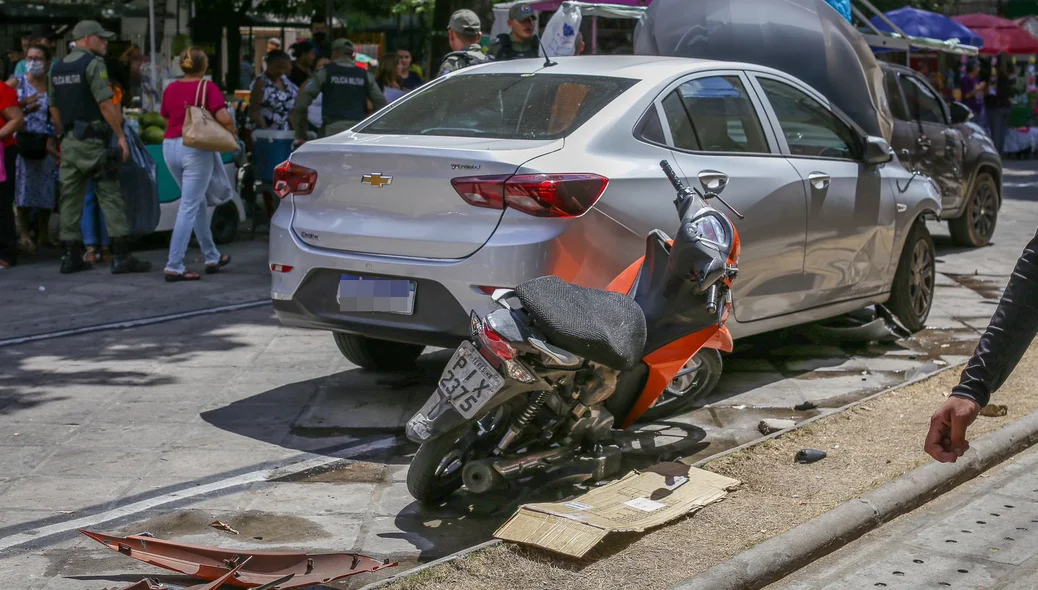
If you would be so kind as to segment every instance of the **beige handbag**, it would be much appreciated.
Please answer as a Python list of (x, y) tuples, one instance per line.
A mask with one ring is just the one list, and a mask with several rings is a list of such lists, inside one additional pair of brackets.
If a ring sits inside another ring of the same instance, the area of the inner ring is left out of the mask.
[(206, 108), (206, 95), (208, 84), (207, 80), (200, 80), (195, 99), (195, 104), (187, 107), (186, 115), (182, 133), (183, 145), (202, 150), (221, 152), (234, 152), (238, 151), (238, 144), (234, 136), (222, 126)]

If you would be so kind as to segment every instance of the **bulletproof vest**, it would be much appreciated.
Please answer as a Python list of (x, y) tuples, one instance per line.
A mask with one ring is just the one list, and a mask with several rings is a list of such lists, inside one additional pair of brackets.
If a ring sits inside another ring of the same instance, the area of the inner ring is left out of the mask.
[(99, 122), (104, 120), (98, 103), (91, 90), (87, 73), (87, 67), (97, 57), (90, 53), (84, 53), (80, 58), (72, 62), (60, 61), (53, 65), (50, 74), (55, 91), (54, 96), (50, 97), (51, 104), (58, 108), (63, 126), (71, 130), (74, 121)]
[(327, 78), (323, 87), (322, 117), (325, 125), (335, 121), (359, 121), (364, 119), (367, 113), (366, 102), (368, 91), (368, 76), (366, 71), (358, 67), (332, 63), (325, 66)]
[(501, 48), (498, 53), (496, 59), (502, 61), (514, 59), (530, 58), (534, 58), (538, 57), (538, 50), (535, 43), (529, 48), (523, 51), (518, 51), (513, 44), (509, 33), (505, 33), (498, 36), (497, 38), (501, 45)]

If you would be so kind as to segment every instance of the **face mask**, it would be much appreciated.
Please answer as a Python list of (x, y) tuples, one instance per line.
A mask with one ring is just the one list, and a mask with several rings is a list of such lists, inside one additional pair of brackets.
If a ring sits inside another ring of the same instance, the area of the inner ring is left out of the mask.
[(37, 76), (43, 73), (45, 68), (44, 62), (38, 61), (34, 61), (30, 62), (27, 62), (26, 67), (27, 72), (32, 75)]

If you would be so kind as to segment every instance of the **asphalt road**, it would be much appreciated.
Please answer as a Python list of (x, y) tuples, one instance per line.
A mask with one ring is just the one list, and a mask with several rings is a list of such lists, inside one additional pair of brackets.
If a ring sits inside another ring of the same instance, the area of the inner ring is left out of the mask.
[[(411, 446), (398, 438), (403, 421), (424, 401), (449, 353), (432, 350), (422, 358), (418, 372), (380, 376), (361, 371), (341, 357), (328, 334), (279, 327), (267, 304), (266, 243), (241, 240), (223, 249), (235, 258), (227, 273), (190, 283), (167, 285), (159, 274), (115, 277), (101, 270), (69, 276), (57, 274), (55, 253), (0, 274), (0, 352), (0, 588), (93, 590), (163, 573), (111, 551), (77, 534), (79, 527), (120, 535), (141, 532), (198, 544), (315, 551), (356, 551), (409, 564), (433, 559), (489, 538), (513, 507), (463, 498), (434, 513), (417, 509), (403, 486)], [(845, 346), (813, 343), (785, 333), (739, 343), (740, 350), (727, 360), (725, 376), (708, 406), (641, 432), (642, 447), (667, 446), (684, 455), (708, 456), (757, 437), (756, 424), (763, 416), (803, 419), (964, 359), (989, 318), (1021, 248), (1038, 226), (1038, 162), (1009, 162), (1006, 181), (1007, 193), (994, 245), (977, 251), (952, 249), (943, 226), (934, 225), (939, 258), (939, 287), (929, 329), (910, 340), (889, 345)], [(218, 519), (240, 532), (237, 536), (207, 526)], [(165, 251), (153, 250), (144, 255), (161, 267)], [(808, 400), (818, 409), (796, 413), (789, 408)], [(353, 588), (372, 578), (357, 576)]]

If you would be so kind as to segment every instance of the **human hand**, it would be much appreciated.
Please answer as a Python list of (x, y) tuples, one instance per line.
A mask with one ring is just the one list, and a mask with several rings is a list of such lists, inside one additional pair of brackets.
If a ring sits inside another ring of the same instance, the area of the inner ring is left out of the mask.
[(122, 154), (122, 158), (124, 162), (128, 160), (129, 156), (129, 149), (128, 142), (125, 136), (120, 136), (118, 140), (119, 147), (121, 148)]
[(940, 462), (953, 463), (969, 449), (969, 443), (966, 439), (966, 430), (976, 419), (980, 410), (979, 404), (972, 400), (966, 398), (951, 396), (945, 402), (935, 413), (931, 419), (929, 431), (926, 437), (924, 449), (931, 457)]

